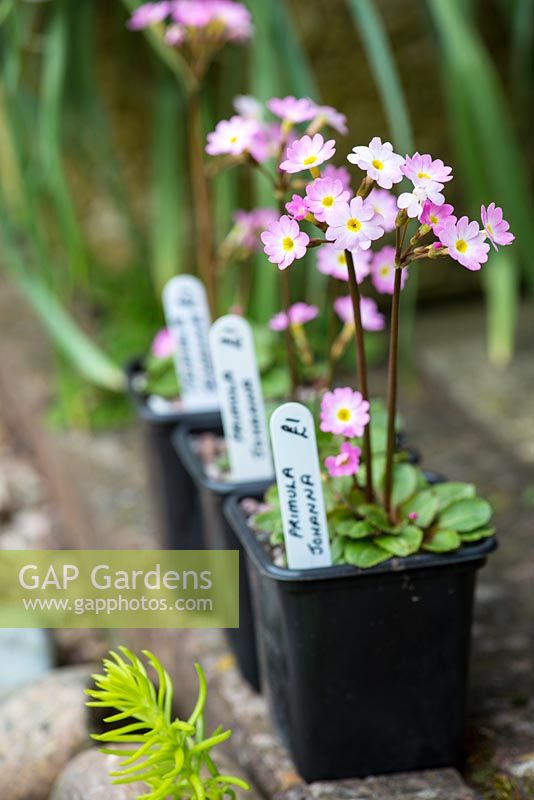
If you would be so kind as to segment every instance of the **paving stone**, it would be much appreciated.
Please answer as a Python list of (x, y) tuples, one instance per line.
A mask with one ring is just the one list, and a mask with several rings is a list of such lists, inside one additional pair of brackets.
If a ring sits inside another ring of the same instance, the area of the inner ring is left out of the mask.
[(276, 800), (475, 800), (475, 795), (465, 784), (458, 773), (452, 769), (437, 770), (368, 778), (364, 780), (357, 780), (317, 783), (304, 788), (295, 788), (276, 796)]
[(0, 797), (12, 800), (46, 800), (58, 773), (74, 755), (89, 745), (84, 690), (90, 683), (90, 675), (94, 668), (86, 666), (55, 670), (39, 681), (16, 691), (0, 704)]

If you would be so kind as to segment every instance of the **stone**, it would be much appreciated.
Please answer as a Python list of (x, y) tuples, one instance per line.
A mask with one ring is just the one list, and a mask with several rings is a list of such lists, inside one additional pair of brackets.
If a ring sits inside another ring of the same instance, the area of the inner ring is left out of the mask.
[(104, 755), (96, 748), (91, 748), (73, 758), (62, 771), (54, 784), (49, 800), (135, 800), (141, 793), (146, 792), (146, 786), (141, 783), (122, 785), (113, 785), (109, 772), (117, 769), (120, 761), (119, 757)]
[(90, 685), (93, 667), (87, 665), (83, 667), (64, 668), (52, 671), (44, 678), (17, 691), (4, 700), (0, 706), (0, 797), (12, 800), (46, 800), (56, 777), (72, 757), (89, 745), (88, 728), (88, 715), (85, 703), (84, 689)]
[[(124, 785), (113, 785), (109, 772), (116, 770), (120, 762), (120, 758), (101, 754), (97, 748), (92, 748), (75, 757), (64, 769), (58, 777), (48, 800), (135, 800), (139, 795), (147, 791), (146, 785), (141, 782)], [(216, 762), (221, 774), (240, 774), (228, 760), (217, 755)], [(259, 796), (252, 790), (248, 792), (242, 792), (243, 800), (259, 800)]]
[(51, 520), (45, 511), (38, 509), (26, 509), (17, 512), (11, 517), (10, 524), (3, 529), (0, 535), (0, 550), (54, 549), (57, 545), (52, 530)]
[(276, 800), (475, 800), (475, 795), (465, 784), (458, 773), (452, 768), (386, 776), (372, 777), (362, 780), (353, 780), (315, 783), (305, 787), (296, 787), (276, 796)]
[(58, 663), (72, 665), (90, 662), (98, 662), (108, 655), (110, 645), (105, 636), (106, 632), (100, 629), (69, 628), (53, 629), (51, 633), (57, 655)]

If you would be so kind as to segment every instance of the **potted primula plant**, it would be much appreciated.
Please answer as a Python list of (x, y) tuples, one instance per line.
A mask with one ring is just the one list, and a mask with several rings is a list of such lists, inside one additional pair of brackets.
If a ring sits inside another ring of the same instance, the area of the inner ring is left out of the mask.
[[(190, 249), (196, 260), (192, 268), (204, 285), (211, 314), (217, 314), (218, 278), (225, 263), (246, 263), (255, 249), (259, 231), (273, 217), (270, 209), (256, 209), (253, 214), (236, 212), (235, 227), (217, 248), (213, 234), (216, 226), (213, 219), (210, 185), (205, 163), (201, 97), (205, 77), (212, 61), (225, 44), (245, 43), (252, 35), (251, 15), (243, 4), (229, 0), (176, 0), (176, 2), (148, 2), (135, 9), (127, 25), (134, 31), (149, 30), (163, 48), (167, 47), (183, 83), (187, 100), (186, 120), (193, 224), (191, 234), (195, 243)], [(184, 421), (195, 421), (208, 426), (216, 425), (220, 417), (215, 410), (185, 405), (177, 379), (172, 358), (176, 345), (167, 329), (156, 335), (149, 355), (131, 360), (127, 367), (129, 394), (143, 423), (147, 447), (148, 471), (155, 499), (155, 506), (166, 545), (184, 550), (204, 547), (201, 521), (195, 487), (170, 442), (173, 430)], [(243, 303), (243, 293), (239, 289), (235, 302)]]
[[(325, 390), (321, 405), (318, 442), (332, 564), (314, 569), (288, 568), (286, 544), (293, 533), (283, 527), (278, 489), (272, 486), (263, 497), (233, 496), (226, 504), (226, 515), (246, 551), (253, 593), (262, 679), (274, 720), (302, 775), (309, 781), (462, 764), (464, 718), (475, 573), (496, 545), (489, 504), (477, 495), (474, 485), (441, 479), (404, 460), (396, 448), (397, 362), (400, 298), (407, 267), (417, 261), (447, 258), (474, 272), (487, 261), (490, 246), (509, 245), (514, 238), (496, 205), (482, 206), (482, 225), (463, 216), (458, 219), (442, 193), (446, 183), (452, 179), (452, 168), (426, 154), (403, 157), (378, 138), (353, 149), (347, 159), (365, 172), (353, 197), (342, 196), (346, 188), (321, 176), (322, 165), (332, 157), (336, 145), (317, 134), (304, 136), (288, 145), (279, 167), (289, 182), (296, 175), (301, 192), (291, 208), (262, 235), (268, 258), (286, 272), (312, 246), (344, 254), (348, 275), (357, 368), (357, 391), (348, 386)], [(385, 453), (373, 452), (374, 420), (370, 404), (362, 319), (364, 312), (356, 264), (386, 233), (385, 217), (372, 203), (371, 191), (389, 191), (404, 179), (411, 185), (396, 198), (393, 250), (382, 251), (377, 278), (387, 280), (392, 296), (390, 319), (386, 439)], [(311, 536), (318, 518), (310, 510), (298, 535)], [(307, 170), (312, 180), (301, 181)]]
[[(326, 310), (328, 319), (319, 320), (320, 310), (318, 306), (303, 302), (292, 302), (289, 272), (281, 273), (280, 295), (284, 308), (270, 320), (268, 327), (271, 332), (283, 334), (286, 353), (282, 382), (277, 369), (263, 375), (263, 389), (267, 398), (290, 396), (302, 399), (319, 416), (321, 391), (331, 382), (336, 367), (352, 339), (354, 327), (350, 298), (341, 288), (348, 282), (348, 269), (344, 252), (330, 246), (318, 249), (317, 269), (328, 276), (328, 292), (330, 303)], [(296, 195), (287, 174), (278, 168), (289, 144), (303, 135), (314, 134), (329, 127), (344, 135), (347, 131), (345, 116), (333, 108), (319, 105), (308, 98), (289, 97), (273, 98), (264, 105), (252, 97), (240, 97), (235, 100), (236, 116), (220, 122), (208, 137), (206, 151), (215, 158), (213, 169), (235, 165), (259, 171), (269, 183), (281, 208), (287, 208), (294, 218), (301, 220), (310, 212), (304, 199)], [(214, 549), (241, 547), (222, 514), (223, 500), (236, 491), (256, 494), (265, 490), (271, 482), (261, 481), (237, 482), (232, 476), (220, 427), (215, 425), (210, 431), (202, 422), (193, 422), (176, 430), (174, 439), (179, 456), (197, 486), (202, 512), (204, 535), (209, 546)], [(255, 689), (260, 688), (250, 599), (246, 572), (242, 569), (240, 592), (240, 627), (227, 633), (242, 673)], [(392, 293), (394, 271), (389, 247), (372, 257), (368, 250), (353, 254), (359, 284), (368, 278), (379, 292)], [(395, 229), (396, 201), (388, 192), (376, 188), (370, 198), (382, 215), (386, 231)], [(340, 200), (348, 200), (352, 195), (348, 170), (331, 165), (325, 172), (324, 182), (336, 191)], [(366, 331), (376, 332), (384, 330), (385, 320), (373, 298), (367, 297), (362, 300), (362, 326)], [(374, 452), (383, 454), (385, 447), (385, 415), (376, 407)], [(318, 220), (325, 220), (320, 193), (316, 187), (313, 202)], [(307, 323), (315, 323), (311, 338), (306, 330)], [(319, 321), (327, 331), (326, 341), (320, 334)], [(266, 226), (276, 223), (276, 219), (269, 219)], [(265, 218), (265, 212), (252, 212)]]

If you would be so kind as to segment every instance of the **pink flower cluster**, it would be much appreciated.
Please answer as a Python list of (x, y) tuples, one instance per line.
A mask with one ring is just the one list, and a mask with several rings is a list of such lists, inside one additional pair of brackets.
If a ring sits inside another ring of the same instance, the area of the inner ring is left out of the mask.
[[(392, 293), (395, 273), (395, 250), (390, 246), (384, 247), (372, 257), (370, 269), (359, 254), (369, 250), (373, 242), (395, 229), (399, 210), (408, 218), (417, 218), (423, 227), (421, 235), (430, 229), (438, 238), (437, 247), (466, 268), (477, 271), (487, 259), (489, 250), (488, 239), (494, 247), (510, 244), (514, 239), (500, 208), (493, 203), (481, 207), (482, 227), (465, 217), (456, 219), (452, 205), (446, 203), (442, 191), (446, 183), (452, 180), (452, 168), (428, 154), (416, 153), (405, 158), (395, 153), (391, 144), (375, 136), (367, 146), (356, 146), (347, 158), (367, 173), (367, 178), (376, 184), (367, 197), (353, 196), (346, 177), (332, 171), (339, 169), (329, 165), (322, 176), (317, 168), (335, 153), (335, 140), (325, 141), (319, 133), (312, 137), (306, 135), (288, 145), (285, 156), (280, 165), (282, 171), (293, 173), (310, 170), (314, 179), (305, 186), (305, 195), (295, 194), (285, 208), (296, 223), (306, 220), (325, 224), (325, 240), (332, 244), (320, 247), (318, 258), (318, 270), (341, 280), (348, 279), (344, 256), (337, 260), (333, 251), (352, 251), (359, 283), (370, 272), (374, 288), (381, 293)], [(402, 192), (397, 200), (388, 190), (405, 178), (412, 182), (412, 191)], [(292, 98), (293, 118), (301, 118), (308, 108), (304, 102), (300, 107), (300, 116), (295, 110), (297, 101)], [(282, 253), (284, 268), (301, 255), (294, 248), (289, 259)], [(402, 287), (407, 279), (407, 269), (402, 270)], [(271, 233), (276, 234), (276, 225), (271, 227)]]
[(244, 5), (233, 0), (165, 0), (161, 2), (148, 2), (135, 9), (128, 22), (128, 27), (133, 30), (138, 30), (162, 23), (166, 23), (165, 40), (167, 44), (177, 47), (188, 41), (195, 45), (220, 45), (226, 42), (243, 42), (250, 38), (253, 31), (250, 13)]
[[(267, 102), (266, 108), (253, 97), (239, 95), (233, 103), (237, 113), (229, 120), (222, 120), (208, 136), (207, 152), (210, 156), (223, 155), (238, 156), (248, 153), (260, 164), (279, 156), (282, 146), (287, 149), (285, 162), (280, 168), (290, 173), (317, 167), (333, 156), (335, 151), (334, 140), (325, 141), (316, 128), (327, 125), (341, 132), (346, 132), (346, 116), (330, 107), (320, 106), (310, 99), (290, 96), (283, 98), (273, 98)], [(313, 132), (298, 139), (292, 128), (301, 123), (308, 123)], [(276, 119), (265, 119), (267, 109)]]
[(317, 306), (309, 305), (303, 302), (299, 302), (292, 305), (287, 312), (281, 311), (272, 318), (269, 323), (269, 327), (274, 331), (281, 331), (285, 330), (290, 326), (299, 326), (311, 321), (317, 317), (319, 313), (319, 309)]
[[(369, 410), (369, 402), (365, 401), (360, 392), (354, 391), (349, 387), (336, 389), (324, 395), (321, 406), (320, 423), (320, 429), (325, 432), (343, 436), (349, 439), (363, 435), (364, 430), (370, 419)], [(339, 453), (334, 456), (330, 456), (325, 459), (325, 466), (332, 477), (348, 476), (356, 474), (359, 468), (361, 452), (360, 448), (347, 441), (341, 444)]]

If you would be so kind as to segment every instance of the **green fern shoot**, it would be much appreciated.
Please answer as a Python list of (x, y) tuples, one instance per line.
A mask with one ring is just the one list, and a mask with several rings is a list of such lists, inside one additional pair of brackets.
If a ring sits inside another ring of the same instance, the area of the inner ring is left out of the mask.
[(119, 647), (119, 653), (111, 652), (109, 658), (103, 660), (104, 674), (93, 675), (97, 688), (85, 692), (93, 699), (86, 704), (91, 707), (116, 709), (116, 713), (105, 718), (104, 722), (111, 724), (126, 721), (125, 726), (113, 728), (101, 734), (93, 734), (92, 738), (105, 744), (100, 752), (121, 757), (120, 769), (110, 774), (116, 784), (144, 782), (150, 790), (139, 796), (139, 800), (166, 800), (172, 798), (179, 800), (236, 800), (235, 788), (250, 789), (246, 782), (235, 776), (220, 774), (210, 754), (213, 748), (230, 738), (232, 731), (219, 728), (205, 739), (203, 715), (207, 694), (207, 686), (204, 672), (199, 664), (195, 664), (199, 682), (199, 692), (196, 704), (187, 722), (172, 718), (172, 704), (173, 690), (171, 679), (159, 660), (150, 651), (142, 651), (148, 663), (157, 674), (157, 686), (149, 679), (144, 663), (125, 647)]

